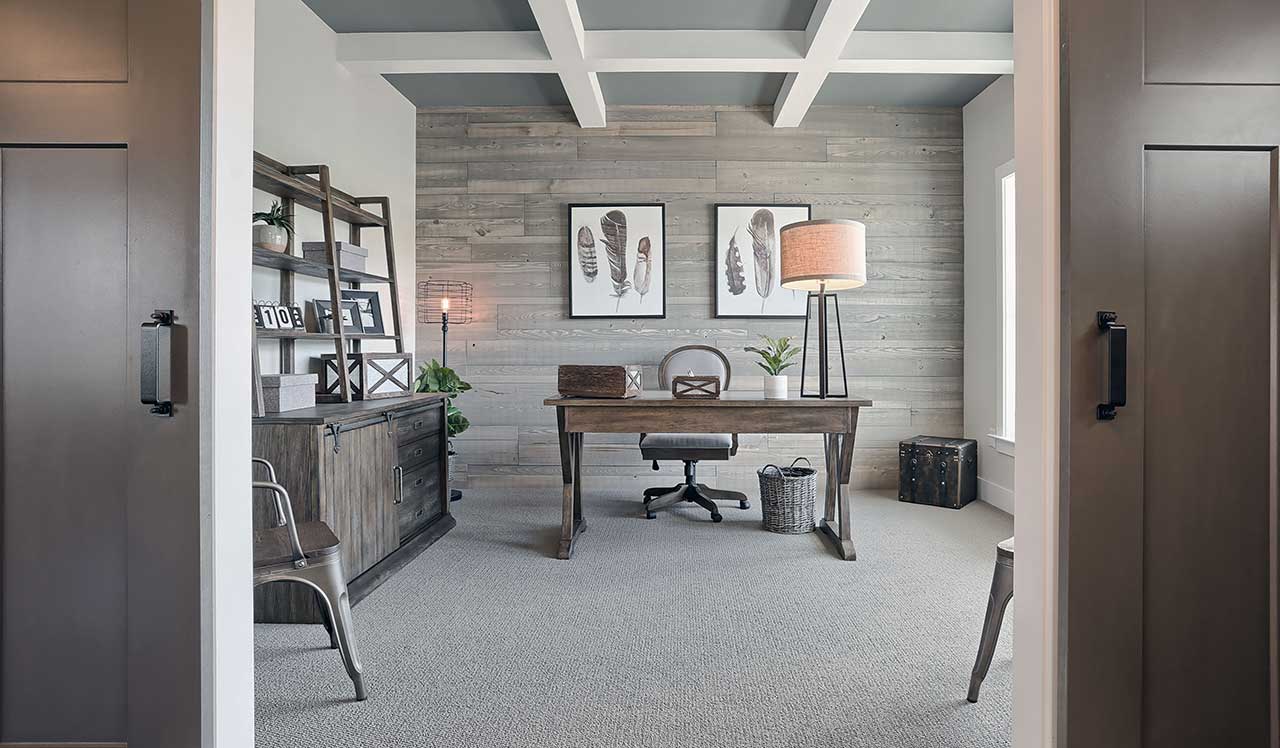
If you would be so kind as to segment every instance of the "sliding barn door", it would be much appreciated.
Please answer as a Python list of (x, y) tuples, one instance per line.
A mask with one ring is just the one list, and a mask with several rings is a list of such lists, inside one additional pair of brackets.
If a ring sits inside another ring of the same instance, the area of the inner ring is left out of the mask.
[[(1071, 748), (1276, 747), (1277, 743), (1277, 468), (1280, 356), (1280, 187), (1280, 4), (1271, 0), (1064, 0), (1063, 404), (1065, 683), (1062, 729)], [(1099, 320), (1099, 311), (1113, 312), (1126, 337)], [(1099, 405), (1122, 399), (1111, 420)]]
[[(2, 423), (0, 515), (0, 746), (65, 744), (143, 748), (182, 748), (201, 745), (200, 470), (199, 352), (201, 11), (200, 0), (0, 0), (0, 417)], [(176, 313), (171, 356), (173, 414), (159, 417), (141, 403), (140, 327), (159, 308)]]

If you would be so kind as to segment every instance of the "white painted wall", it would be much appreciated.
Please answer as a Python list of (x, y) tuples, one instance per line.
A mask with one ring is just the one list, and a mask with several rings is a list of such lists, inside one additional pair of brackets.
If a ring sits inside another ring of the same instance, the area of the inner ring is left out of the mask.
[(997, 450), (988, 435), (999, 431), (1000, 418), (999, 405), (1001, 382), (1000, 270), (1001, 264), (1001, 187), (997, 172), (1014, 158), (1013, 76), (1003, 75), (963, 108), (964, 144), (964, 272), (965, 294), (964, 349), (964, 435), (978, 441), (978, 497), (1009, 513), (1013, 513), (1014, 457)]
[[(336, 34), (300, 0), (256, 0), (256, 37), (254, 149), (274, 159), (289, 164), (328, 164), (334, 187), (357, 196), (388, 195), (391, 201), (406, 352), (414, 350), (415, 209), (415, 107), (380, 76), (354, 75), (336, 62)], [(255, 267), (253, 279), (253, 299), (272, 300), (279, 299), (279, 272)], [(320, 214), (300, 208), (295, 218), (296, 242), (323, 240)], [(319, 371), (311, 359), (334, 351), (331, 343), (297, 341), (295, 371)], [(386, 262), (381, 230), (364, 229), (361, 244), (370, 250), (369, 271), (384, 273)], [(324, 280), (299, 277), (294, 288), (297, 301), (329, 297)], [(259, 345), (263, 372), (279, 371), (278, 346), (274, 341)], [(267, 209), (273, 198), (269, 194), (254, 191), (254, 210)], [(385, 291), (382, 300), (383, 315), (390, 333), (390, 299)], [(390, 342), (365, 343), (365, 350), (394, 350)], [(347, 226), (339, 221), (335, 237), (347, 240)]]

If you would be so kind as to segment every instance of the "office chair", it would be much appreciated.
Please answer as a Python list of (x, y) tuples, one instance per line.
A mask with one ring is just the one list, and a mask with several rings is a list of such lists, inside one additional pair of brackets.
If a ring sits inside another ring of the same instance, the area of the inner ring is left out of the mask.
[[(696, 467), (700, 460), (727, 460), (736, 453), (738, 445), (737, 434), (672, 433), (668, 434), (642, 434), (640, 441), (642, 458), (653, 461), (653, 469), (658, 470), (658, 460), (681, 460), (684, 464), (685, 482), (673, 487), (657, 487), (644, 490), (647, 518), (654, 519), (657, 511), (687, 500), (709, 510), (714, 523), (723, 519), (714, 500), (738, 501), (741, 509), (748, 509), (750, 505), (746, 495), (736, 491), (714, 489), (697, 482)], [(731, 373), (729, 362), (723, 353), (714, 347), (703, 345), (686, 345), (670, 351), (661, 362), (658, 373), (661, 386), (669, 391), (672, 377), (691, 372), (696, 375), (720, 377), (722, 390), (728, 389)]]

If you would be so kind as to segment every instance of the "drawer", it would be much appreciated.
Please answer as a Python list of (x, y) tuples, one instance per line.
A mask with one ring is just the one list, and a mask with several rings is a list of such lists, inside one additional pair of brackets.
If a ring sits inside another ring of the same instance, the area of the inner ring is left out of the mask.
[(398, 519), (400, 542), (404, 543), (419, 531), (423, 526), (443, 513), (443, 505), (440, 481), (441, 466), (437, 462), (427, 464), (413, 470), (408, 470), (403, 473), (403, 500), (398, 506)]
[(439, 434), (442, 430), (443, 425), (442, 420), (443, 408), (435, 405), (424, 409), (397, 414), (394, 420), (397, 444), (402, 445), (422, 438), (433, 433)]
[(439, 460), (440, 456), (442, 434), (438, 431), (427, 433), (424, 438), (400, 443), (397, 448), (397, 464), (407, 471), (429, 462)]

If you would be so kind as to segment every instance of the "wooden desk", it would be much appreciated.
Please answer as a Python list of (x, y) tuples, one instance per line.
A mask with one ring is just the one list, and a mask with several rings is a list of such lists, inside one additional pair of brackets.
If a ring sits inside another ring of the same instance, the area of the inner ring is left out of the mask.
[(674, 399), (667, 393), (647, 392), (634, 399), (605, 399), (556, 397), (545, 399), (544, 405), (556, 407), (563, 480), (562, 525), (558, 558), (569, 559), (586, 524), (582, 506), (581, 461), (584, 433), (823, 433), (827, 481), (825, 485), (825, 516), (817, 528), (844, 560), (856, 559), (851, 530), (848, 489), (859, 408), (872, 406), (872, 401), (847, 398), (822, 400), (807, 398), (768, 400), (744, 393), (726, 392), (718, 400)]

